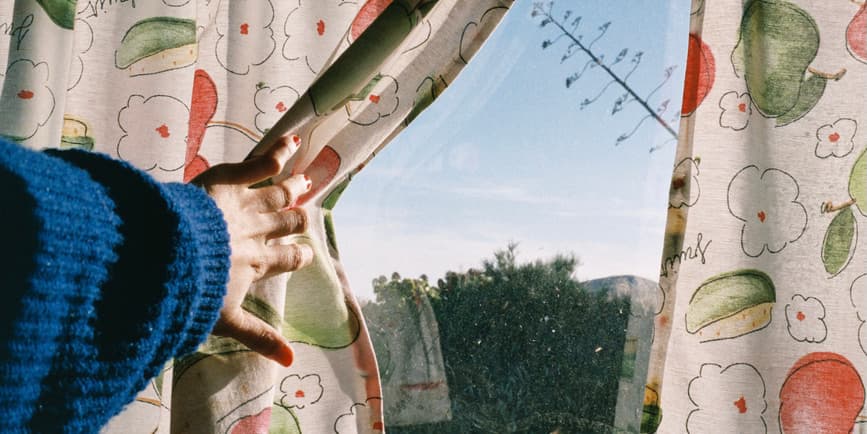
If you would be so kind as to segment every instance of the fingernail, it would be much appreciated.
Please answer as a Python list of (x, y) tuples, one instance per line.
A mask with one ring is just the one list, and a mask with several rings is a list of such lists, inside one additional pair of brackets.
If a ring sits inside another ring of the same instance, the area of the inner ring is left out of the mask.
[(307, 175), (303, 175), (305, 181), (305, 185), (306, 191), (310, 191), (312, 188), (312, 181)]
[(297, 150), (300, 146), (301, 141), (300, 137), (296, 135), (292, 135), (290, 138), (291, 144), (290, 146), (293, 151)]
[(285, 367), (291, 366), (294, 360), (294, 353), (287, 343), (280, 346), (275, 355), (278, 362)]

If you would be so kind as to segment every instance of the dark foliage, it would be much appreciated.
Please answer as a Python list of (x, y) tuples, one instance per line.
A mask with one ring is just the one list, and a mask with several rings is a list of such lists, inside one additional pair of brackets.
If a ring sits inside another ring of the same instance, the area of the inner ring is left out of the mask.
[(462, 273), (450, 272), (432, 288), (425, 279), (403, 279), (395, 273), (390, 281), (382, 277), (373, 282), (377, 301), (365, 307), (374, 337), (388, 332), (388, 327), (401, 327), (405, 325), (387, 324), (387, 305), (408, 302), (416, 297), (429, 297), (438, 321), (452, 407), (452, 421), (435, 425), (388, 428), (391, 433), (504, 433), (508, 432), (559, 433), (607, 432), (613, 421), (629, 310), (629, 300), (610, 299), (609, 294), (586, 292), (572, 276), (578, 261), (571, 257), (558, 256), (548, 261), (517, 264), (514, 245), (483, 263), (482, 269)]

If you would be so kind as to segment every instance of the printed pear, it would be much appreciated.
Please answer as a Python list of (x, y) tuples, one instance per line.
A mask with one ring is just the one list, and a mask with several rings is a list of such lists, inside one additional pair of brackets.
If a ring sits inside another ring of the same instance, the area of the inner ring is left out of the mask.
[(862, 215), (867, 216), (867, 148), (859, 156), (854, 165), (850, 175), (849, 186), (849, 193), (859, 211)]
[(39, 4), (54, 23), (61, 27), (69, 30), (73, 29), (76, 13), (76, 0), (35, 0)]
[(732, 61), (737, 75), (745, 79), (749, 94), (759, 111), (766, 117), (776, 119), (777, 126), (783, 126), (802, 118), (817, 104), (824, 92), (828, 80), (839, 80), (845, 72), (845, 68), (834, 74), (822, 73), (811, 66), (818, 52), (820, 39), (818, 27), (813, 18), (802, 9), (785, 0), (746, 0), (740, 28), (740, 38), (732, 54)]
[(822, 248), (822, 259), (826, 272), (832, 275), (836, 275), (846, 267), (854, 254), (857, 238), (857, 224), (851, 207), (847, 207), (839, 212), (833, 219), (828, 228), (825, 235)]

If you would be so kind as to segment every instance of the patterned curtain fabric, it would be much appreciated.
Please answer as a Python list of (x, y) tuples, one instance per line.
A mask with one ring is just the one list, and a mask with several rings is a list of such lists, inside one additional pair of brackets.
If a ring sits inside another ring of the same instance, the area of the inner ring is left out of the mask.
[(82, 148), (105, 153), (137, 165), (162, 181), (188, 180), (213, 164), (244, 159), (271, 128), (301, 135), (302, 148), (286, 173), (306, 173), (313, 181), (313, 190), (300, 199), (311, 220), (310, 229), (296, 240), (311, 244), (316, 252), (316, 263), (297, 273), (279, 276), (254, 287), (244, 306), (282, 331), (294, 345), (296, 360), (290, 368), (278, 367), (229, 339), (211, 337), (196, 353), (175, 361), (122, 413), (107, 426), (105, 432), (261, 433), (383, 432), (381, 393), (376, 361), (359, 308), (342, 274), (330, 211), (352, 177), (450, 84), (507, 11), (512, 0), (152, 0), (18, 0), (0, 3), (0, 69), (3, 85), (0, 101), (0, 133), (30, 147)]
[(693, 0), (684, 110), (673, 180), (660, 285), (665, 302), (658, 314), (641, 431), (667, 433), (843, 433), (867, 431), (864, 379), (867, 374), (867, 260), (863, 246), (867, 224), (867, 136), (859, 125), (867, 112), (867, 13), (863, 2), (808, 0)]

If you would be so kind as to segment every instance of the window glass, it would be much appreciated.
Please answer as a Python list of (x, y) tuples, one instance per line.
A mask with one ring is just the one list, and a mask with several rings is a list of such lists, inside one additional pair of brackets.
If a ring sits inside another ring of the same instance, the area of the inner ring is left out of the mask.
[[(653, 316), (661, 301), (657, 283), (674, 153), (687, 43), (689, 2), (649, 0), (609, 1), (519, 2), (459, 78), (352, 181), (335, 212), (341, 256), (354, 291), (361, 301), (378, 357), (389, 433), (452, 432), (639, 432), (642, 420), (651, 419), (644, 384), (653, 332)], [(599, 60), (595, 62), (574, 43), (579, 42)]]

